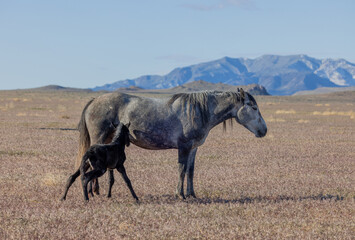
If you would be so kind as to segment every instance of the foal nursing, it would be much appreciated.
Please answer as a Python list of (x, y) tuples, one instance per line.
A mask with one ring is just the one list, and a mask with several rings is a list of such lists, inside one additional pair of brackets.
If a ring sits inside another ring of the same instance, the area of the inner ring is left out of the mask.
[[(89, 201), (87, 188), (88, 184), (91, 180), (95, 179), (101, 176), (109, 169), (117, 169), (118, 172), (120, 172), (133, 197), (138, 201), (138, 198), (135, 193), (131, 184), (131, 182), (127, 175), (123, 164), (126, 159), (125, 151), (125, 146), (129, 146), (130, 141), (129, 138), (129, 133), (128, 126), (120, 123), (116, 130), (113, 138), (111, 143), (107, 144), (97, 144), (93, 145), (87, 150), (82, 159), (81, 164), (79, 168), (74, 174), (70, 176), (67, 182), (64, 194), (61, 200), (65, 200), (68, 191), (70, 187), (80, 174), (82, 183), (84, 198), (87, 201)], [(108, 197), (111, 197), (111, 191), (114, 181), (112, 173), (110, 176), (110, 182), (108, 194)], [(92, 170), (88, 172), (86, 172), (91, 166)]]

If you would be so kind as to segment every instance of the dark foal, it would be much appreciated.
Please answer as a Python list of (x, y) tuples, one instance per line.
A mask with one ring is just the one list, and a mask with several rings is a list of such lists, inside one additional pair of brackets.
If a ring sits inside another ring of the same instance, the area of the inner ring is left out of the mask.
[[(107, 144), (97, 144), (93, 145), (87, 150), (82, 159), (81, 164), (79, 168), (74, 174), (70, 176), (67, 182), (64, 194), (61, 200), (65, 200), (68, 191), (70, 187), (79, 175), (81, 176), (84, 198), (87, 202), (89, 200), (87, 188), (88, 183), (92, 180), (98, 178), (104, 174), (108, 169), (117, 169), (118, 172), (120, 172), (133, 197), (138, 201), (138, 198), (135, 193), (131, 184), (131, 182), (127, 175), (123, 164), (125, 163), (126, 157), (124, 150), (125, 150), (125, 146), (129, 146), (130, 141), (129, 138), (129, 133), (128, 126), (121, 124), (117, 127), (111, 143)], [(110, 180), (109, 189), (107, 197), (111, 197), (111, 192), (112, 186), (114, 182), (113, 174), (110, 174)], [(86, 172), (91, 166), (92, 170), (88, 172)]]

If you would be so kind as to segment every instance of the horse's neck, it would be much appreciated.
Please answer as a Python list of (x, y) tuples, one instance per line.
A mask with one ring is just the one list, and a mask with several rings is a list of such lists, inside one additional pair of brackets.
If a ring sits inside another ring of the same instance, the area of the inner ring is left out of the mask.
[(114, 136), (112, 140), (112, 144), (113, 143), (117, 144), (122, 142), (123, 140), (124, 142), (125, 137), (124, 139), (124, 134), (121, 133), (123, 132), (119, 133), (119, 134)]
[(237, 106), (231, 96), (227, 96), (223, 95), (221, 96), (217, 96), (216, 99), (216, 103), (215, 105), (210, 111), (211, 116), (210, 120), (210, 124), (211, 128), (221, 123), (226, 120), (236, 116), (236, 114), (241, 105), (238, 102)]
[(118, 153), (121, 151), (122, 148), (124, 152), (125, 144), (122, 144), (118, 142), (111, 142), (109, 145), (111, 146), (110, 150), (117, 154)]

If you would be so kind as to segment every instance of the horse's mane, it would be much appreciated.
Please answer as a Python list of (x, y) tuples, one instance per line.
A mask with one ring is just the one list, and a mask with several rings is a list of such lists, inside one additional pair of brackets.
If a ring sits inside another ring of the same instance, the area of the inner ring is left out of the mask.
[(216, 102), (216, 95), (225, 95), (226, 98), (231, 98), (234, 104), (236, 104), (241, 101), (240, 93), (236, 92), (232, 92), (210, 91), (202, 91), (204, 92), (182, 93), (174, 94), (167, 103), (168, 105), (172, 105), (175, 101), (179, 100), (184, 110), (193, 123), (195, 123), (196, 113), (199, 112), (203, 125), (209, 120), (210, 115), (208, 111), (209, 104)]

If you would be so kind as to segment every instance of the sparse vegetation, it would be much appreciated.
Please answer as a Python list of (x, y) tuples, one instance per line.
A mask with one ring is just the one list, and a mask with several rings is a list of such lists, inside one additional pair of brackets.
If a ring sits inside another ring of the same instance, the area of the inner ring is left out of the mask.
[(274, 113), (279, 114), (296, 114), (296, 111), (292, 109), (290, 110), (278, 110)]
[(236, 123), (223, 132), (221, 125), (212, 130), (204, 145), (197, 152), (195, 172), (195, 190), (198, 198), (182, 201), (174, 198), (174, 192), (177, 182), (177, 150), (149, 151), (133, 146), (126, 149), (127, 159), (125, 166), (141, 202), (136, 205), (122, 179), (118, 178), (114, 187), (112, 199), (106, 199), (108, 176), (103, 176), (100, 181), (102, 192), (100, 196), (95, 196), (89, 204), (83, 204), (80, 182), (74, 183), (66, 202), (59, 201), (67, 179), (73, 171), (77, 148), (78, 133), (75, 129), (83, 107), (90, 98), (99, 94), (87, 92), (50, 92), (0, 91), (0, 239), (77, 239), (81, 238), (106, 239), (326, 239), (353, 239), (355, 228), (355, 154), (354, 150), (355, 128), (352, 105), (355, 101), (355, 92), (313, 96), (278, 97), (274, 96), (260, 96), (257, 100), (268, 127), (268, 135), (260, 140)]

